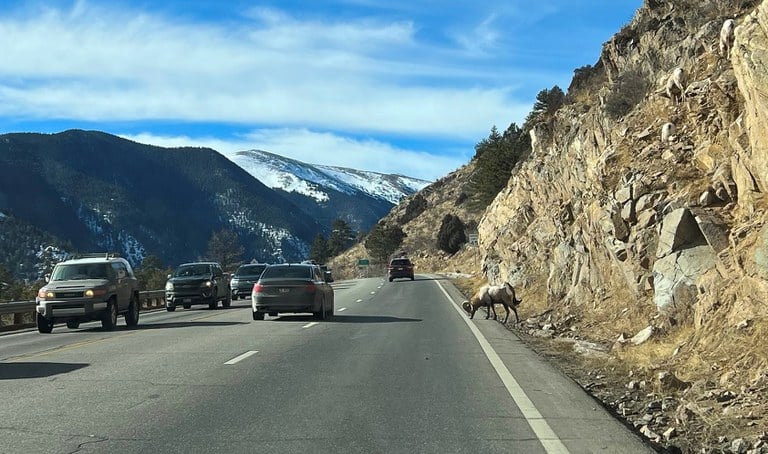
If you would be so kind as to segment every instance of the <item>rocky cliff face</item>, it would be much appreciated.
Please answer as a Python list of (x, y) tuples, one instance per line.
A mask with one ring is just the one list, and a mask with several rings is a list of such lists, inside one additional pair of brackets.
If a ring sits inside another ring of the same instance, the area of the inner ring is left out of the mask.
[[(521, 288), (530, 314), (550, 310), (552, 323), (578, 322), (594, 328), (584, 335), (611, 342), (627, 330), (638, 330), (650, 324), (659, 344), (675, 342), (674, 354), (650, 356), (646, 370), (674, 367), (685, 380), (714, 380), (727, 387), (748, 386), (767, 374), (768, 292), (768, 238), (764, 193), (768, 185), (768, 2), (683, 1), (672, 3), (647, 0), (631, 23), (605, 45), (599, 63), (590, 69), (589, 78), (571, 86), (568, 103), (551, 120), (536, 126), (532, 132), (533, 152), (530, 159), (514, 171), (508, 185), (487, 210), (478, 227), (482, 268), (490, 282), (507, 280)], [(649, 88), (634, 107), (619, 116), (610, 108), (621, 79), (630, 75)], [(685, 95), (679, 103), (666, 96), (665, 82), (676, 66), (685, 70)], [(737, 24), (732, 52), (726, 57), (719, 48), (720, 28), (729, 17)], [(663, 142), (661, 132), (664, 123), (674, 124), (674, 134)]]

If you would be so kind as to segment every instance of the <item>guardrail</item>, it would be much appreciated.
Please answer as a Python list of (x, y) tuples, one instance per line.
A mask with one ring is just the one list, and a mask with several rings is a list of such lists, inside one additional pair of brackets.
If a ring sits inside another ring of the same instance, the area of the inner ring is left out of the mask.
[[(35, 309), (36, 305), (35, 301), (22, 301), (16, 302), (0, 303), (0, 331), (9, 331), (36, 326), (35, 315)], [(165, 290), (139, 291), (139, 295), (141, 306), (141, 310), (145, 311), (164, 307), (165, 303)]]

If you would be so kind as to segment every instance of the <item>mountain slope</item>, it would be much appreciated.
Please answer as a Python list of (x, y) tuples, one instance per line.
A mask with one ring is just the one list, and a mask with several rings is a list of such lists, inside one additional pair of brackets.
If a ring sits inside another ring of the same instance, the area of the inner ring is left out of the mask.
[(310, 240), (324, 228), (283, 196), (260, 183), (239, 167), (213, 150), (197, 148), (168, 149), (140, 144), (100, 132), (74, 130), (56, 134), (0, 134), (0, 211), (20, 225), (33, 226), (79, 250), (118, 250), (136, 263), (151, 252), (170, 264), (202, 257), (212, 232), (225, 228), (235, 230), (245, 248), (245, 259), (271, 260), (304, 259)]
[(403, 198), (414, 193), (427, 185), (427, 181), (396, 175), (389, 175), (338, 167), (309, 164), (260, 150), (251, 150), (233, 153), (229, 158), (267, 186), (282, 192), (292, 201), (324, 225), (331, 225), (334, 219), (343, 219), (356, 230), (367, 230)]

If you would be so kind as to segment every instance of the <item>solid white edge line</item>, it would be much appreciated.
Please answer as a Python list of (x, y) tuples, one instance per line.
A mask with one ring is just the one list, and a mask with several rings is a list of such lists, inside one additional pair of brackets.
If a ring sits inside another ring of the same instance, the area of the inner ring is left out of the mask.
[(310, 322), (302, 327), (302, 329), (305, 329), (319, 324), (319, 322)]
[(237, 363), (259, 352), (257, 351), (248, 351), (224, 363), (226, 365), (232, 365)]
[(552, 429), (527, 395), (482, 333), (454, 301), (439, 281), (435, 281), (452, 306), (461, 316), (479, 343), (484, 352), (502, 381), (509, 394), (513, 399), (540, 442), (547, 452), (551, 454), (567, 454), (569, 451)]

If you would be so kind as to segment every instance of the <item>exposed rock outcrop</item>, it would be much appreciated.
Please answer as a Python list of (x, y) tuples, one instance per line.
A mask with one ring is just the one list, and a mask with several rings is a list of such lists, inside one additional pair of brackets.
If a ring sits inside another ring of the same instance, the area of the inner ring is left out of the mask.
[[(478, 227), (482, 265), (490, 282), (507, 280), (520, 288), (531, 311), (550, 311), (552, 318), (577, 313), (584, 324), (593, 327), (591, 335), (611, 342), (622, 334), (614, 324), (626, 306), (652, 307), (656, 312), (648, 332), (674, 333), (677, 325), (691, 326), (687, 341), (675, 347), (673, 356), (651, 360), (667, 363), (685, 383), (708, 379), (720, 367), (732, 369), (729, 384), (744, 384), (767, 369), (768, 297), (768, 233), (765, 194), (768, 179), (768, 0), (736, 2), (708, 0), (696, 2), (646, 2), (629, 25), (605, 45), (590, 81), (569, 89), (569, 101), (553, 119), (536, 125), (531, 133), (533, 149), (530, 159), (514, 171), (508, 184), (488, 209)], [(628, 112), (612, 113), (609, 98), (617, 95), (615, 82), (628, 74), (641, 78), (649, 88), (646, 96)], [(679, 65), (688, 78), (681, 103), (670, 102), (665, 91), (667, 76)], [(736, 20), (735, 36), (728, 60), (719, 51), (720, 26), (728, 18)], [(655, 335), (641, 345), (622, 343), (616, 354), (666, 340)], [(637, 316), (629, 329), (636, 331), (648, 326), (649, 319)], [(674, 133), (668, 125), (663, 141), (656, 132), (666, 124), (675, 124)]]

